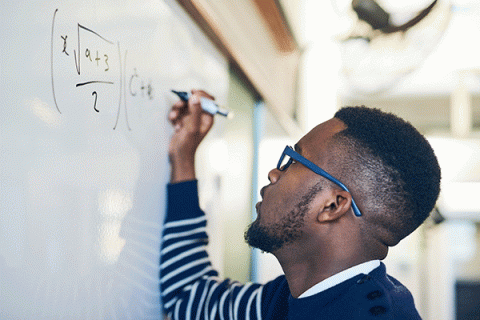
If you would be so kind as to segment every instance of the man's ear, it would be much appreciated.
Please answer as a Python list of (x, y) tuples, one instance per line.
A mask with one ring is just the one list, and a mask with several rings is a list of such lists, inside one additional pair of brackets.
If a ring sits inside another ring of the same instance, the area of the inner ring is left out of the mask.
[(351, 207), (351, 201), (352, 199), (351, 194), (343, 190), (332, 188), (325, 191), (323, 195), (319, 197), (319, 202), (315, 201), (316, 202), (317, 222), (326, 222), (333, 221), (338, 219), (350, 211)]

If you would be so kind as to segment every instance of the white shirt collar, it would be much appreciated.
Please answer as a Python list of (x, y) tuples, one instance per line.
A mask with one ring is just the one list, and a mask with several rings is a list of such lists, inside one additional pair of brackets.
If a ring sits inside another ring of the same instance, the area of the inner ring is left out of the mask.
[(352, 267), (336, 274), (320, 282), (309, 289), (299, 296), (298, 298), (303, 298), (308, 297), (321, 292), (330, 288), (338, 284), (356, 276), (360, 274), (367, 274), (369, 273), (380, 265), (380, 260), (372, 260)]

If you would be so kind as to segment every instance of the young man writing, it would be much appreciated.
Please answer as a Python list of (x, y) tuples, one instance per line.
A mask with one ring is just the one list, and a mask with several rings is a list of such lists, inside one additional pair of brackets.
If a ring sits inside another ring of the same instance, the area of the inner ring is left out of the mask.
[(206, 217), (199, 207), (194, 162), (197, 147), (213, 125), (213, 117), (201, 110), (199, 96), (211, 97), (203, 91), (192, 91), (193, 95), (188, 102), (179, 102), (172, 107), (169, 117), (175, 129), (169, 148), (172, 175), (168, 190), (168, 200), (161, 255), (161, 292), (165, 313), (172, 319), (411, 319), (420, 319), (410, 292), (399, 282), (386, 274), (385, 265), (380, 261), (386, 257), (389, 248), (411, 233), (426, 219), (433, 208), (439, 194), (440, 172), (437, 160), (428, 142), (408, 123), (395, 116), (364, 107), (344, 108), (337, 112), (333, 118), (317, 126), (298, 141), (294, 147), (285, 147), (278, 164), (268, 175), (270, 183), (261, 190), (262, 200), (256, 206), (258, 215), (245, 234), (245, 239), (250, 245), (271, 253), (278, 259), (285, 274), (266, 284), (241, 284), (228, 279), (222, 280), (212, 268), (205, 249), (208, 239), (205, 231)]

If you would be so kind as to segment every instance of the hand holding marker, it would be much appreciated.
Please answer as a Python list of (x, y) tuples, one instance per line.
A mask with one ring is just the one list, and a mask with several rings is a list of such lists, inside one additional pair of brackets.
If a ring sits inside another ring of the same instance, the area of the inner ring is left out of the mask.
[[(228, 118), (229, 119), (233, 118), (233, 113), (227, 110), (220, 107), (210, 99), (204, 97), (200, 97), (200, 102), (203, 110), (213, 115), (218, 114), (219, 114)], [(187, 92), (171, 90), (174, 93), (182, 100), (186, 102), (190, 98), (190, 94)]]

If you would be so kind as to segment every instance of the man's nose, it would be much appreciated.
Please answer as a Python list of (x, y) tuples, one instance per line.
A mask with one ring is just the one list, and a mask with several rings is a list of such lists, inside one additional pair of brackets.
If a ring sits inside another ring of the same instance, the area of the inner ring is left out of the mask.
[(281, 171), (276, 168), (273, 168), (268, 174), (268, 180), (273, 184), (277, 182), (281, 174)]

